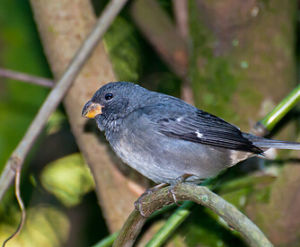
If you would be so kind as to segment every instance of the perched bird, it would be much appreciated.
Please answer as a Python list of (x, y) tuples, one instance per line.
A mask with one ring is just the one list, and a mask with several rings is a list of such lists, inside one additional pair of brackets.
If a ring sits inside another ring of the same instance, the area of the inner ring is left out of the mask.
[(241, 132), (237, 127), (215, 116), (196, 108), (177, 98), (148, 90), (138, 85), (128, 82), (112, 82), (101, 87), (85, 105), (82, 112), (83, 116), (95, 119), (100, 130), (105, 132), (106, 138), (117, 155), (127, 164), (156, 183), (167, 183), (173, 185), (181, 178), (185, 178), (187, 182), (197, 183), (204, 179), (217, 175), (221, 171), (236, 164), (241, 161), (256, 155), (262, 156), (268, 148), (287, 149), (300, 149), (300, 143), (281, 141), (268, 139)]

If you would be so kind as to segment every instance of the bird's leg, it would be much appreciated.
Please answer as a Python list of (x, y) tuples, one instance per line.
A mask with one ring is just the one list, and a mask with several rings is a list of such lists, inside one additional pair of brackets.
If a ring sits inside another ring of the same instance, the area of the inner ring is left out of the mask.
[(178, 185), (186, 181), (186, 179), (194, 175), (192, 174), (184, 174), (179, 177), (177, 178), (176, 179), (175, 183), (171, 185), (169, 189), (169, 193), (170, 193), (172, 197), (174, 202), (177, 206), (182, 206), (178, 203), (174, 190), (174, 188)]
[(143, 212), (142, 205), (143, 198), (148, 195), (153, 193), (154, 192), (158, 191), (158, 190), (167, 186), (169, 184), (165, 183), (160, 183), (162, 184), (159, 184), (153, 187), (147, 189), (134, 203), (135, 208), (138, 210), (143, 217), (146, 217), (145, 213)]

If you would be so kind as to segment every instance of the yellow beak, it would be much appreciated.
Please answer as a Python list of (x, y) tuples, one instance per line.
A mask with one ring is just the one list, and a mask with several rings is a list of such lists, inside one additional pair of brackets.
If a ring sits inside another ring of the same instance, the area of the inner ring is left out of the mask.
[(97, 103), (96, 103), (89, 101), (85, 104), (85, 105), (82, 111), (82, 116), (88, 118), (95, 118), (96, 115), (102, 114), (102, 110), (103, 106)]

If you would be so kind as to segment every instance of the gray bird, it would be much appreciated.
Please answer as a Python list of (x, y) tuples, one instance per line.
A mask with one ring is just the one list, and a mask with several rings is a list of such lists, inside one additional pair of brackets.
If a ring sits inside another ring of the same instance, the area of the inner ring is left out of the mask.
[(83, 108), (82, 115), (88, 118), (95, 118), (99, 129), (105, 132), (106, 138), (117, 155), (127, 164), (156, 183), (167, 183), (173, 185), (177, 183), (179, 179), (185, 177), (187, 182), (198, 183), (204, 179), (215, 176), (221, 171), (236, 164), (241, 161), (256, 155), (262, 156), (268, 148), (285, 149), (300, 149), (300, 143), (274, 140), (264, 138), (241, 132), (237, 127), (213, 115), (198, 109), (175, 97), (151, 91), (132, 83), (126, 82), (111, 82), (100, 88)]

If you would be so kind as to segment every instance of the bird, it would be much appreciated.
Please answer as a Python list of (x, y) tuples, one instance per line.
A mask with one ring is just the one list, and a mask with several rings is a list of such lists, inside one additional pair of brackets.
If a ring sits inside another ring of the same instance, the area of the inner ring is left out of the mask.
[(208, 178), (214, 177), (224, 170), (235, 165), (240, 162), (254, 156), (263, 157), (265, 152), (270, 148), (281, 149), (291, 149), (300, 150), (300, 143), (268, 139), (243, 132), (237, 127), (216, 116), (201, 110), (175, 97), (146, 89), (134, 83), (121, 81), (108, 83), (101, 87), (83, 107), (82, 116), (96, 120), (97, 125), (100, 131), (104, 131), (107, 140), (116, 154), (128, 165), (157, 184), (164, 184), (175, 185), (180, 181), (197, 184)]

